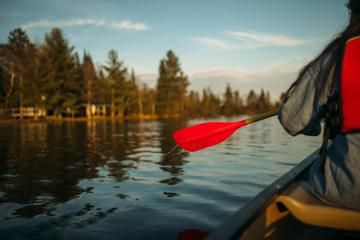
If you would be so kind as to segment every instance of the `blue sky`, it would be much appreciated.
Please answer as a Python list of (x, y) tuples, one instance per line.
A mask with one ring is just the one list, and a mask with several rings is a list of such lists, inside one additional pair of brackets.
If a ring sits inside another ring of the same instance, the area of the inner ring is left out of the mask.
[(184, 72), (190, 77), (191, 88), (198, 89), (210, 87), (216, 91), (222, 91), (227, 82), (244, 94), (251, 88), (257, 89), (264, 88), (276, 95), (285, 90), (294, 79), (301, 66), (315, 56), (328, 41), (347, 25), (348, 15), (344, 0), (195, 0), (174, 1), (170, 0), (116, 0), (101, 1), (89, 0), (55, 1), (37, 0), (1, 0), (0, 5), (0, 42), (6, 42), (9, 31), (17, 27), (24, 28), (33, 41), (42, 42), (45, 33), (50, 31), (52, 27), (60, 27), (71, 44), (82, 54), (83, 50), (89, 50), (98, 66), (104, 64), (109, 49), (115, 49), (128, 68), (134, 68), (141, 81), (151, 85), (155, 84), (160, 59), (164, 57), (168, 49), (172, 49), (180, 58)]

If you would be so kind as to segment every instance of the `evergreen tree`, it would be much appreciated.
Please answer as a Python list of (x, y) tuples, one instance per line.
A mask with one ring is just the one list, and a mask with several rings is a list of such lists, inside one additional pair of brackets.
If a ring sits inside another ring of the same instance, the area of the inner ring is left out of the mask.
[(271, 99), (269, 91), (265, 92), (262, 88), (258, 101), (258, 112), (261, 113), (271, 110), (273, 107), (271, 103)]
[(208, 91), (210, 91), (210, 89), (203, 89), (202, 92), (202, 97), (201, 102), (202, 108), (200, 114), (203, 116), (208, 116), (209, 114), (209, 108), (208, 110), (209, 102), (210, 102), (209, 99), (210, 99), (208, 95)]
[(191, 117), (197, 117), (201, 116), (201, 107), (202, 109), (201, 103), (200, 96), (198, 92), (191, 90), (188, 96), (187, 95), (186, 108), (186, 116)]
[(171, 85), (169, 81), (166, 76), (166, 72), (164, 59), (160, 61), (159, 72), (159, 77), (157, 83), (157, 91), (155, 109), (156, 114), (160, 115), (164, 115), (169, 113), (170, 105), (171, 101), (169, 92), (171, 88)]
[(189, 85), (187, 76), (182, 72), (179, 60), (177, 56), (170, 50), (167, 53), (166, 58), (160, 61), (159, 72), (159, 77), (157, 83), (157, 93), (155, 109), (157, 114), (161, 116), (174, 116), (183, 113), (185, 106), (185, 100), (187, 88), (188, 84)]
[(0, 44), (0, 107), (4, 107), (7, 108), (8, 106), (8, 100), (10, 95), (12, 91), (13, 85), (11, 81), (9, 73), (6, 64), (7, 66), (7, 60), (4, 54), (6, 50), (6, 45), (2, 44)]
[(220, 109), (221, 101), (219, 97), (214, 94), (214, 93), (210, 91), (209, 94), (209, 107), (208, 107), (210, 115), (208, 116), (214, 117), (219, 115), (220, 113)]
[(109, 83), (104, 73), (102, 68), (100, 66), (98, 74), (98, 82), (96, 91), (96, 95), (97, 103), (103, 105), (108, 105), (111, 101), (111, 91)]
[(131, 114), (136, 114), (140, 117), (142, 116), (143, 112), (142, 93), (138, 86), (137, 81), (137, 80), (134, 69), (132, 69), (129, 82), (129, 110)]
[(269, 91), (266, 92), (265, 100), (267, 108), (267, 110), (269, 110), (273, 108), (273, 106), (271, 102), (271, 96)]
[(3, 100), (6, 95), (6, 78), (7, 78), (6, 74), (4, 70), (1, 66), (0, 64), (0, 94), (1, 104)]
[(111, 108), (111, 117), (115, 117), (115, 115), (123, 117), (126, 107), (126, 88), (127, 88), (126, 84), (127, 70), (124, 66), (124, 63), (118, 59), (118, 53), (114, 50), (110, 50), (108, 54), (108, 58), (107, 65), (103, 67), (107, 74), (106, 78), (108, 83), (108, 88), (110, 89), (111, 103), (110, 102)]
[(234, 113), (238, 115), (238, 114), (242, 114), (243, 112), (243, 101), (238, 90), (236, 90), (233, 95), (234, 95), (234, 100), (233, 98), (234, 104)]
[(208, 88), (209, 89), (203, 89), (203, 91), (201, 103), (202, 108), (201, 115), (207, 117), (215, 117), (219, 115), (220, 114), (221, 106), (221, 101), (219, 97), (217, 96)]
[(229, 84), (227, 84), (227, 85), (224, 96), (224, 100), (222, 108), (222, 114), (226, 115), (224, 116), (229, 116), (233, 115), (235, 111), (235, 107), (232, 90)]
[(39, 80), (40, 76), (40, 68), (41, 70), (40, 57), (41, 51), (39, 46), (37, 45), (32, 45), (29, 50), (29, 59), (27, 64), (28, 74), (26, 75), (24, 87), (24, 104), (27, 106), (32, 106), (34, 107), (36, 112), (37, 112), (40, 106), (43, 110), (44, 108), (41, 104), (41, 92), (39, 91), (40, 87), (40, 83), (41, 84)]
[[(36, 65), (34, 64), (36, 60), (36, 54), (35, 47), (30, 41), (25, 31), (19, 28), (17, 28), (10, 32), (8, 39), (8, 43), (5, 49), (5, 54), (8, 68), (12, 83), (14, 87), (14, 91), (12, 95), (12, 100), (13, 106), (18, 106), (20, 111), (20, 118), (24, 117), (23, 116), (23, 108), (25, 104), (25, 99), (29, 99), (34, 97), (34, 92), (30, 91), (34, 89), (34, 81), (37, 79), (34, 77), (36, 70)], [(31, 104), (32, 103), (28, 101), (27, 104)]]
[(0, 44), (0, 78), (1, 76), (0, 82), (0, 86), (2, 94), (2, 100), (6, 109), (9, 107), (10, 100), (14, 92), (15, 84), (15, 76), (14, 61), (12, 60), (8, 44)]
[(83, 58), (82, 70), (83, 90), (83, 99), (86, 103), (86, 116), (89, 118), (93, 117), (92, 116), (92, 104), (97, 103), (95, 98), (94, 100), (94, 98), (96, 93), (95, 89), (97, 89), (98, 88), (97, 83), (97, 77), (95, 68), (91, 57), (89, 53), (85, 52)]
[(80, 89), (78, 61), (76, 56), (73, 52), (74, 48), (69, 46), (68, 41), (64, 38), (61, 30), (55, 27), (50, 33), (45, 35), (45, 43), (42, 48), (43, 54), (42, 64), (43, 68), (42, 71), (43, 93), (45, 97), (46, 106), (54, 115), (59, 116), (65, 114), (70, 115), (74, 115), (81, 90)]
[(257, 110), (258, 97), (254, 90), (250, 90), (250, 91), (246, 99), (246, 107), (248, 111), (248, 112), (252, 113), (250, 112), (256, 112)]
[(153, 116), (155, 113), (155, 109), (156, 93), (155, 89), (151, 88), (150, 88), (145, 84), (143, 84), (141, 91), (142, 98), (143, 112), (146, 116), (147, 115)]
[(257, 101), (256, 108), (256, 112), (260, 112), (258, 113), (264, 112), (266, 111), (268, 107), (267, 105), (265, 93), (263, 89), (261, 89), (261, 91)]
[(137, 84), (137, 80), (135, 75), (135, 71), (132, 69), (130, 76), (130, 78), (127, 82), (126, 101), (126, 106), (124, 114), (125, 116), (129, 115), (133, 115), (137, 114), (140, 115), (140, 109), (142, 108), (141, 103), (140, 94), (138, 90)]

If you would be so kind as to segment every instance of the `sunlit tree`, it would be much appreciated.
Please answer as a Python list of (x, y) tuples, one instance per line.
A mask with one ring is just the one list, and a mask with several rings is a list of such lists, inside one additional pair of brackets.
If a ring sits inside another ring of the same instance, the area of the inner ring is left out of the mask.
[(89, 118), (93, 117), (92, 116), (92, 104), (96, 102), (95, 95), (97, 91), (95, 90), (99, 87), (97, 83), (97, 76), (94, 64), (93, 63), (91, 56), (89, 53), (85, 52), (83, 58), (82, 70), (83, 90), (83, 99), (86, 103), (86, 116)]
[(68, 42), (64, 37), (62, 31), (55, 27), (51, 32), (45, 35), (45, 42), (42, 48), (43, 53), (42, 60), (42, 80), (43, 84), (44, 100), (48, 109), (56, 116), (67, 115), (74, 115), (77, 109), (77, 104), (81, 95), (79, 76), (79, 64), (75, 53), (74, 52), (74, 47), (70, 46)]
[(19, 107), (20, 115), (21, 119), (23, 116), (23, 109), (24, 105), (34, 104), (36, 93), (34, 90), (36, 90), (36, 75), (38, 67), (37, 62), (37, 52), (34, 44), (31, 43), (25, 31), (19, 28), (17, 28), (9, 33), (8, 42), (7, 44), (2, 46), (1, 51), (3, 66), (3, 71), (7, 73), (9, 78), (7, 81), (9, 87), (8, 98), (13, 104), (10, 105)]
[(123, 118), (126, 107), (126, 94), (127, 68), (125, 67), (123, 62), (119, 60), (118, 53), (114, 50), (109, 50), (108, 56), (107, 65), (103, 66), (106, 76), (107, 84), (109, 89), (111, 102), (110, 101), (111, 117), (119, 116)]
[(189, 84), (188, 79), (181, 69), (180, 62), (178, 58), (170, 49), (167, 53), (166, 58), (161, 60), (159, 68), (159, 77), (157, 83), (157, 94), (155, 107), (156, 113), (161, 116), (173, 116), (178, 115), (183, 113), (185, 108), (185, 100), (186, 96), (187, 88)]
[(233, 97), (233, 93), (230, 85), (228, 83), (227, 85), (224, 96), (224, 100), (222, 106), (222, 114), (224, 114), (226, 116), (230, 116), (234, 114), (235, 110), (235, 105)]

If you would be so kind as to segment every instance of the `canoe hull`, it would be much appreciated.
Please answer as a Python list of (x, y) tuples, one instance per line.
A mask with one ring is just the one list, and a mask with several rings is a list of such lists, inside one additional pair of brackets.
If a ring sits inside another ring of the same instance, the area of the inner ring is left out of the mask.
[(360, 212), (336, 207), (322, 202), (312, 195), (300, 182), (307, 177), (311, 165), (318, 157), (318, 151), (316, 151), (300, 163), (265, 189), (246, 204), (216, 230), (209, 235), (208, 240), (247, 240), (270, 239), (276, 240), (299, 239), (360, 239)]

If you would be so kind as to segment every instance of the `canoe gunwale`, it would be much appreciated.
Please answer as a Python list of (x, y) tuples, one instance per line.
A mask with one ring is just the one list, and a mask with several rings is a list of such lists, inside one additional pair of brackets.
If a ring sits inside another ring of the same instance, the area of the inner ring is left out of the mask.
[(239, 237), (247, 228), (267, 207), (271, 203), (273, 199), (286, 189), (289, 185), (298, 179), (310, 166), (315, 160), (318, 156), (318, 149), (294, 167), (281, 177), (276, 180), (248, 202), (238, 210), (229, 218), (214, 231), (210, 234), (207, 240), (227, 240), (238, 239)]

